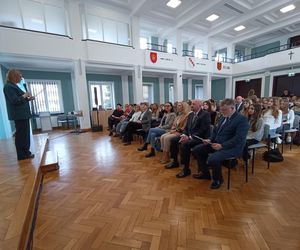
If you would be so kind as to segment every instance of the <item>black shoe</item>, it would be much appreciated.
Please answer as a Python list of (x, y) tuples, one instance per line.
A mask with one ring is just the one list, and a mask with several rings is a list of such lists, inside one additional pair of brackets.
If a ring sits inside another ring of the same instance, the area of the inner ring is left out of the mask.
[(155, 151), (154, 150), (150, 150), (152, 151), (144, 156), (147, 158), (155, 156)]
[(147, 150), (147, 148), (148, 144), (144, 143), (143, 146), (138, 148), (138, 151), (142, 151)]
[(113, 134), (113, 132), (111, 132), (110, 131), (109, 136), (112, 136)]
[(178, 162), (175, 162), (173, 161), (171, 162), (166, 165), (165, 166), (166, 169), (170, 169), (179, 167), (179, 166)]
[(131, 145), (131, 142), (126, 142), (122, 145), (126, 146)]
[(205, 174), (201, 173), (197, 173), (199, 174), (193, 174), (193, 178), (198, 179), (204, 179), (211, 180), (211, 178), (210, 173)]
[(176, 175), (177, 178), (183, 178), (191, 174), (191, 170), (189, 169), (183, 169), (182, 171), (177, 174)]
[(34, 154), (30, 154), (30, 155), (22, 157), (19, 157), (18, 160), (20, 160), (31, 159), (35, 157), (35, 155)]
[(211, 185), (210, 188), (212, 189), (216, 189), (220, 188), (223, 182), (223, 180), (215, 180), (217, 181), (214, 180)]

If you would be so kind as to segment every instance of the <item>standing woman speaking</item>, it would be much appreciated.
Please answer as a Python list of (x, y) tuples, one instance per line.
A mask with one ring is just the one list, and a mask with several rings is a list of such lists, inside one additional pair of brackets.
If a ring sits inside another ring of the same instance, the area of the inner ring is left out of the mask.
[(7, 111), (9, 120), (14, 120), (16, 130), (15, 135), (15, 143), (17, 154), (18, 160), (22, 160), (32, 158), (34, 158), (34, 154), (30, 153), (30, 127), (29, 120), (31, 117), (29, 102), (34, 99), (29, 92), (25, 92), (20, 89), (17, 84), (21, 81), (22, 75), (20, 71), (15, 69), (8, 70), (7, 76), (6, 83), (3, 89), (6, 101)]

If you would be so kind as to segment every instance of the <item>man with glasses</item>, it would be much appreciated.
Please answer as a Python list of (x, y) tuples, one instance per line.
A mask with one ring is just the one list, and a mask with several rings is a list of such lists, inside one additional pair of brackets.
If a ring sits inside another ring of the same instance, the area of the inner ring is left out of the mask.
[(220, 107), (221, 117), (218, 124), (214, 127), (213, 132), (209, 139), (203, 140), (203, 144), (197, 146), (193, 149), (193, 153), (197, 159), (199, 174), (193, 176), (194, 178), (201, 179), (206, 179), (210, 180), (211, 176), (209, 171), (209, 167), (212, 167), (213, 182), (210, 187), (211, 189), (215, 189), (219, 188), (223, 182), (222, 171), (222, 162), (228, 158), (241, 156), (243, 151), (249, 126), (248, 122), (246, 117), (236, 112), (234, 99), (224, 99), (221, 103)]

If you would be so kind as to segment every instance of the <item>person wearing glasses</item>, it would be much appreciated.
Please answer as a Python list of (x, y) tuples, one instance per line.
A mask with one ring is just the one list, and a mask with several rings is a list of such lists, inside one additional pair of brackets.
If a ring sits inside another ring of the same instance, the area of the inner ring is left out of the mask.
[(20, 71), (15, 69), (10, 69), (7, 74), (6, 84), (5, 84), (3, 89), (5, 97), (8, 115), (9, 120), (13, 120), (15, 125), (15, 144), (17, 155), (18, 160), (23, 160), (27, 159), (34, 158), (34, 154), (30, 153), (30, 122), (31, 114), (29, 105), (29, 101), (34, 100), (34, 98), (29, 92), (21, 90), (18, 86), (22, 78), (22, 75)]
[(246, 138), (249, 127), (247, 118), (236, 111), (235, 106), (235, 101), (232, 99), (225, 99), (221, 101), (220, 107), (220, 111), (222, 115), (218, 123), (214, 128), (211, 136), (207, 139), (203, 140), (203, 144), (198, 145), (193, 149), (193, 153), (197, 160), (199, 173), (192, 176), (197, 179), (204, 179), (211, 180), (211, 176), (209, 170), (210, 166), (212, 169), (213, 181), (210, 186), (211, 189), (216, 189), (220, 188), (223, 182), (222, 169), (222, 162), (229, 158), (241, 156), (246, 142)]

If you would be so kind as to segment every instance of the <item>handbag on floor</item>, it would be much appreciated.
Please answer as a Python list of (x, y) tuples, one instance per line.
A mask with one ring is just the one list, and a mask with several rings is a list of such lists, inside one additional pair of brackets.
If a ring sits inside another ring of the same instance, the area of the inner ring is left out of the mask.
[(271, 162), (280, 162), (284, 160), (284, 159), (281, 153), (278, 148), (274, 148), (276, 149), (272, 149), (263, 153), (263, 160)]

